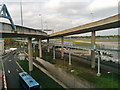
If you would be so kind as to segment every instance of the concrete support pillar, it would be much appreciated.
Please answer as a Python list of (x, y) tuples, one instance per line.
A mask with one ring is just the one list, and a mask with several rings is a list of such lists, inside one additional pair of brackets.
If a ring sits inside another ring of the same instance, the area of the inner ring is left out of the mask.
[(47, 39), (47, 52), (49, 52), (49, 39)]
[(71, 65), (71, 49), (69, 47), (69, 65)]
[(64, 37), (61, 37), (61, 59), (65, 58), (64, 57), (64, 49), (63, 51), (64, 45)]
[(55, 59), (55, 46), (53, 46), (53, 59)]
[(32, 53), (32, 38), (28, 38), (28, 54), (29, 66), (29, 71), (30, 75), (32, 70), (33, 70), (33, 66)]
[[(95, 51), (93, 49), (91, 52), (91, 68), (95, 68)], [(94, 48), (95, 42), (95, 31), (92, 32), (91, 42), (92, 48)]]
[(39, 39), (39, 57), (42, 57), (42, 41), (43, 40)]

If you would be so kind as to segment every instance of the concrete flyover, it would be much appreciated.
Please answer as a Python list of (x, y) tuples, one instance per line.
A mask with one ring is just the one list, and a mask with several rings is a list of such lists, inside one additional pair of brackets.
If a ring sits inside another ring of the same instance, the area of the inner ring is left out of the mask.
[(109, 29), (115, 28), (119, 28), (120, 26), (120, 14), (118, 14), (104, 19), (102, 19), (98, 21), (93, 22), (83, 25), (75, 27), (65, 30), (58, 32), (48, 35), (48, 38), (47, 39), (55, 38), (57, 37), (61, 37), (61, 45), (62, 43), (61, 52), (61, 58), (65, 57), (64, 56), (64, 52), (63, 48), (64, 42), (64, 36), (72, 35), (76, 34), (80, 34), (85, 33), (92, 32), (91, 35), (91, 45), (94, 50), (91, 50), (91, 68), (95, 68), (95, 47), (96, 49), (95, 40), (95, 32), (97, 31)]
[(40, 39), (44, 38), (47, 38), (47, 33), (43, 32), (42, 31), (30, 28), (20, 26), (16, 25), (16, 33), (11, 26), (11, 24), (0, 22), (0, 34), (2, 34), (2, 38), (6, 38), (10, 37), (8, 38), (13, 37), (17, 37), (30, 38), (42, 38)]
[(65, 36), (77, 34), (80, 34), (90, 32), (103, 30), (107, 29), (116, 28), (120, 27), (120, 14), (116, 15), (115, 15), (111, 17), (110, 17), (97, 21), (93, 22), (83, 25), (75, 27), (69, 29), (54, 33), (49, 35), (49, 38), (51, 38)]
[[(32, 52), (32, 38), (38, 38), (40, 42), (42, 40), (40, 39), (47, 38), (47, 33), (43, 32), (44, 31), (34, 29), (21, 26), (16, 25), (16, 31), (12, 29), (14, 28), (11, 27), (11, 24), (5, 23), (0, 22), (0, 35), (1, 33), (0, 38), (16, 38), (14, 37), (28, 38), (28, 51), (29, 65), (29, 73), (31, 74), (32, 69), (33, 71), (33, 67)], [(40, 58), (42, 56), (41, 47), (41, 42), (38, 43), (40, 44), (39, 46)]]

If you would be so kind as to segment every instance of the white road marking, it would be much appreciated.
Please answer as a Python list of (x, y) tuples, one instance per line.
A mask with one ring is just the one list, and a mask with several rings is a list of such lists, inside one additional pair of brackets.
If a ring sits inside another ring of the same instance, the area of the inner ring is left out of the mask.
[(10, 73), (10, 70), (8, 70), (8, 73)]
[(16, 69), (17, 72), (20, 70)]

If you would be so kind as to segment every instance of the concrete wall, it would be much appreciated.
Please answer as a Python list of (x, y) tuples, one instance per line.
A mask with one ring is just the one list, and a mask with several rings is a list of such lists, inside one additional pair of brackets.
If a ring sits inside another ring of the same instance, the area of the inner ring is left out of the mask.
[(4, 40), (0, 40), (0, 56), (4, 54)]
[(74, 88), (95, 88), (96, 86), (85, 80), (81, 78), (80, 80), (80, 77), (74, 77), (74, 75), (72, 75), (69, 73), (60, 68), (59, 68), (48, 62), (37, 57), (36, 59), (43, 65), (44, 65), (45, 68), (54, 76), (56, 76), (54, 77), (58, 79), (67, 85), (68, 87), (72, 88), (76, 87)]

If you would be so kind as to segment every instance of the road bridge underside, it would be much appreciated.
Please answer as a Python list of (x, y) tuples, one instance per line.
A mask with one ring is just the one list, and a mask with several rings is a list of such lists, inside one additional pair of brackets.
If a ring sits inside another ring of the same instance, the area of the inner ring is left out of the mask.
[[(63, 33), (59, 33), (55, 35), (54, 34), (52, 35), (53, 34), (49, 35), (49, 38), (53, 38), (65, 36), (77, 34), (81, 34), (95, 31), (99, 31), (109, 29), (115, 28), (119, 28), (120, 26), (120, 21), (116, 21), (118, 22), (114, 22), (102, 25), (89, 28), (86, 27), (85, 29), (81, 29), (76, 31), (74, 31)], [(79, 28), (78, 27), (78, 29), (79, 29)]]
[(23, 37), (27, 38), (25, 37), (38, 38), (42, 38), (40, 39), (45, 38), (47, 38), (47, 33), (43, 32), (43, 31), (30, 28), (16, 25), (16, 31), (14, 31), (10, 24), (6, 23), (1, 23), (0, 21), (0, 35), (1, 33), (3, 38), (9, 38), (7, 37), (11, 38), (10, 37), (16, 38), (14, 37), (21, 37), (25, 38)]
[(30, 37), (31, 38), (38, 38), (43, 39), (41, 38), (46, 38), (46, 36), (42, 35), (33, 35), (27, 34), (23, 34), (11, 33), (13, 34), (9, 33), (1, 33), (2, 36), (0, 37), (5, 38), (16, 38), (17, 37), (26, 38)]

